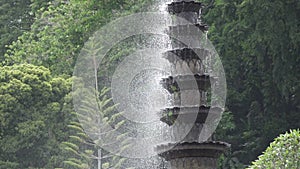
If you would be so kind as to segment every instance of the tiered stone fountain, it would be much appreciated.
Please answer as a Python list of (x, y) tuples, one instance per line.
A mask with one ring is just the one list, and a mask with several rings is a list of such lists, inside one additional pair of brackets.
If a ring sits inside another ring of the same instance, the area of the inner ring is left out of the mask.
[[(217, 107), (212, 107), (208, 105), (207, 96), (211, 87), (216, 81), (216, 77), (211, 77), (202, 62), (209, 57), (210, 52), (201, 46), (190, 48), (183, 45), (181, 46), (173, 42), (172, 45), (172, 50), (168, 51), (164, 54), (165, 58), (173, 65), (175, 71), (172, 76), (162, 79), (161, 84), (173, 95), (174, 103), (174, 107), (166, 108), (160, 112), (161, 121), (172, 127), (172, 137), (173, 143), (160, 145), (156, 148), (160, 156), (169, 161), (171, 165), (171, 169), (216, 169), (219, 156), (230, 146), (226, 142), (213, 141), (212, 137), (206, 138), (202, 138), (205, 131), (205, 125), (208, 115), (213, 118), (218, 116), (222, 110)], [(190, 36), (192, 26), (199, 28), (204, 34), (209, 28), (199, 20), (203, 6), (201, 3), (188, 0), (184, 1), (178, 1), (168, 4), (168, 11), (171, 15), (175, 15), (183, 18), (189, 21), (192, 25), (189, 24), (170, 26), (168, 30), (169, 34), (180, 34), (180, 36)], [(189, 132), (182, 137), (182, 129), (190, 128)], [(195, 97), (195, 92), (199, 93), (200, 97)], [(187, 67), (190, 70), (186, 71)]]

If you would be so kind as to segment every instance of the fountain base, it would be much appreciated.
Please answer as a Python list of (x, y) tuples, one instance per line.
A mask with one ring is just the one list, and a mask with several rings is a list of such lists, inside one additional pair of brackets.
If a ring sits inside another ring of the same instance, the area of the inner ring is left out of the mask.
[(171, 168), (172, 169), (216, 169), (217, 163), (217, 159), (215, 158), (200, 157), (196, 158), (194, 157), (192, 158), (183, 158), (170, 160)]
[(171, 169), (216, 169), (217, 167), (217, 161), (221, 154), (229, 148), (231, 146), (227, 143), (223, 142), (212, 141), (209, 141), (200, 143), (195, 142), (191, 143), (169, 144), (165, 145), (161, 145), (157, 147), (157, 151), (159, 152), (159, 155), (171, 163)]

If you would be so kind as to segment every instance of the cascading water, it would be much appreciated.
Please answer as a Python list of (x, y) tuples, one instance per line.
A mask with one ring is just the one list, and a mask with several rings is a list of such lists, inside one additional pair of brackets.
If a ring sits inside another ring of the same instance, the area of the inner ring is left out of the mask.
[[(116, 156), (126, 159), (126, 162), (119, 160), (121, 168), (151, 169), (164, 168), (179, 169), (183, 168), (192, 169), (199, 169), (203, 166), (215, 165), (216, 157), (225, 148), (226, 144), (209, 141), (214, 130), (219, 119), (218, 114), (224, 107), (224, 94), (220, 97), (213, 96), (216, 91), (221, 93), (225, 91), (224, 87), (217, 84), (222, 84), (222, 73), (215, 73), (219, 69), (209, 68), (216, 64), (211, 57), (216, 54), (208, 42), (206, 33), (207, 27), (200, 22), (198, 17), (199, 11), (202, 7), (202, 3), (196, 3), (190, 0), (180, 1), (163, 0), (156, 3), (151, 10), (155, 12), (159, 11), (163, 14), (153, 14), (149, 13), (136, 15), (119, 20), (102, 29), (91, 38), (82, 52), (83, 57), (79, 58), (74, 75), (82, 78), (82, 83), (74, 83), (74, 89), (79, 89), (83, 86), (87, 87), (73, 99), (76, 109), (82, 118), (80, 120), (86, 133), (104, 150), (98, 154), (99, 159), (103, 158), (104, 164), (106, 159), (111, 157), (113, 162)], [(96, 80), (95, 71), (97, 63), (102, 61), (109, 51), (113, 53), (105, 63), (113, 62), (113, 66), (104, 66), (113, 69), (108, 71), (108, 76), (111, 81), (111, 93), (113, 101), (116, 105), (119, 113), (103, 116), (104, 112), (100, 112), (94, 90)], [(89, 103), (88, 107), (94, 111), (83, 111), (87, 106), (81, 103)], [(210, 93), (212, 102), (205, 99)], [(217, 81), (211, 77), (218, 77)]]
[[(119, 65), (122, 69), (117, 68), (113, 79), (113, 83), (119, 83), (120, 76), (124, 79), (133, 79), (128, 83), (123, 84), (128, 87), (129, 95), (116, 101), (121, 103), (120, 108), (125, 111), (125, 117), (131, 120), (126, 125), (126, 131), (131, 131), (132, 137), (137, 138), (134, 143), (139, 145), (140, 149), (135, 149), (136, 156), (146, 158), (132, 158), (128, 159), (126, 164), (128, 167), (133, 166), (138, 169), (155, 169), (160, 168), (164, 165), (172, 169), (214, 169), (216, 165), (218, 155), (228, 146), (226, 143), (209, 141), (212, 133), (211, 125), (217, 117), (221, 109), (217, 107), (211, 108), (206, 99), (207, 95), (208, 85), (214, 85), (209, 82), (211, 77), (208, 74), (213, 71), (210, 68), (212, 60), (210, 51), (206, 51), (207, 40), (207, 27), (203, 24), (199, 15), (201, 16), (202, 4), (189, 0), (166, 0), (156, 3), (152, 9), (158, 11), (175, 15), (175, 19), (166, 14), (165, 20), (168, 24), (157, 29), (164, 29), (167, 34), (163, 36), (159, 35), (139, 36), (135, 42), (137, 47), (144, 48), (157, 48), (156, 52), (146, 50), (132, 57), (129, 57)], [(152, 65), (151, 69), (143, 68), (136, 65), (138, 70), (144, 70), (139, 72), (124, 72), (124, 67), (130, 67), (132, 63), (146, 63)], [(122, 90), (114, 92), (119, 96), (123, 94)], [(178, 87), (178, 91), (174, 92), (174, 85)], [(160, 112), (168, 114), (162, 118)], [(135, 77), (125, 77), (133, 74)], [(207, 118), (210, 124), (205, 124)], [(158, 157), (156, 153), (159, 153), (162, 158)], [(165, 88), (171, 87), (168, 91)]]
[[(155, 150), (155, 146), (162, 143), (167, 143), (171, 141), (171, 137), (169, 133), (169, 126), (161, 122), (157, 112), (169, 106), (173, 105), (173, 100), (168, 92), (161, 86), (160, 81), (163, 77), (170, 76), (171, 70), (171, 64), (163, 58), (163, 53), (171, 49), (171, 42), (169, 36), (159, 34), (157, 35), (154, 34), (150, 35), (138, 35), (133, 38), (135, 49), (143, 49), (129, 57), (127, 57), (119, 64), (114, 73), (112, 81), (113, 94), (117, 96), (114, 100), (115, 103), (119, 103), (119, 110), (123, 111), (124, 117), (127, 118), (126, 123), (122, 129), (122, 133), (128, 132), (132, 138), (136, 139), (135, 143), (139, 144), (140, 150), (134, 149), (136, 158), (128, 158), (121, 168), (133, 167), (136, 169), (165, 169), (169, 164), (162, 158), (158, 156)], [(152, 6), (150, 10), (154, 11), (158, 11), (166, 13), (166, 4), (171, 1), (159, 1)], [(122, 98), (124, 90), (128, 90), (128, 94)], [(120, 83), (123, 86), (128, 86), (128, 89), (120, 88)], [(160, 29), (167, 29), (163, 24)], [(147, 64), (136, 65), (134, 63), (145, 63)], [(135, 73), (132, 67), (133, 67), (137, 70)], [(168, 18), (164, 19), (168, 22)], [(155, 51), (152, 49), (158, 49)], [(135, 75), (131, 77), (127, 76)]]

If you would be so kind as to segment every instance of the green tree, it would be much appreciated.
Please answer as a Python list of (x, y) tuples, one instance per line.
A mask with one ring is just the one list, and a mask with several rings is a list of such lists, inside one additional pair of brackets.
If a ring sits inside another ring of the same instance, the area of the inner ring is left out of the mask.
[(17, 40), (19, 36), (23, 35), (22, 34), (31, 30), (31, 25), (35, 22), (35, 18), (43, 11), (47, 9), (49, 0), (40, 1), (24, 0), (1, 0), (0, 3), (0, 14), (1, 12), (0, 23), (0, 64), (5, 60), (4, 55), (5, 54), (7, 49), (8, 49), (7, 46), (11, 45), (12, 42)]
[[(71, 76), (76, 58), (84, 43), (92, 33), (104, 24), (115, 17), (128, 14), (139, 9), (145, 4), (145, 0), (134, 1), (129, 0), (123, 1), (101, 1), (91, 0), (93, 1), (74, 0), (68, 1), (58, 0), (49, 2), (34, 1), (31, 5), (33, 13), (35, 17), (35, 21), (31, 26), (31, 30), (22, 34), (15, 42), (8, 46), (8, 50), (5, 56), (4, 68), (16, 67), (17, 64), (28, 63), (36, 65), (42, 65), (50, 69), (53, 74), (58, 75), (67, 74)], [(53, 139), (49, 139), (45, 136), (44, 142), (40, 142), (42, 146), (39, 149), (40, 152), (51, 149), (47, 156), (32, 152), (33, 156), (27, 156), (27, 159), (22, 158), (18, 158), (11, 153), (12, 158), (6, 157), (5, 152), (3, 154), (3, 161), (7, 164), (5, 168), (11, 168), (7, 165), (25, 168), (29, 166), (34, 167), (42, 167), (51, 168), (65, 166), (60, 163), (64, 160), (67, 161), (64, 157), (70, 157), (70, 151), (61, 151), (59, 142), (64, 141), (63, 147), (66, 148), (66, 143), (71, 140), (67, 140), (68, 133), (61, 133), (56, 138), (61, 138), (58, 142)], [(65, 113), (70, 117), (63, 118), (56, 115), (52, 116), (58, 120), (66, 120), (63, 122), (56, 123), (55, 121), (49, 121), (49, 125), (53, 125), (53, 130), (58, 131), (76, 132), (71, 134), (71, 136), (76, 136), (77, 132), (66, 128), (65, 121), (75, 122), (74, 116), (70, 114), (71, 110), (70, 98), (68, 96), (67, 101), (69, 102), (60, 107), (68, 107)], [(105, 166), (116, 166), (121, 164), (123, 160), (117, 157), (112, 157), (109, 163), (105, 163)], [(90, 146), (82, 146), (83, 154), (78, 158), (87, 157), (85, 153), (90, 152)], [(45, 100), (45, 104), (50, 104), (48, 95), (36, 97), (37, 100)], [(37, 106), (36, 111), (48, 112), (48, 110)], [(28, 159), (33, 159), (39, 160), (39, 163), (31, 162)], [(46, 125), (38, 131), (50, 127)], [(30, 140), (24, 140), (24, 143), (30, 143)], [(38, 146), (32, 143), (32, 149)], [(11, 111), (18, 110), (15, 108), (11, 108)], [(8, 139), (9, 135), (5, 135), (5, 139)], [(54, 144), (48, 144), (45, 142), (51, 142)], [(31, 164), (22, 164), (27, 162)], [(85, 161), (82, 166), (85, 167)], [(7, 144), (8, 142), (3, 143), (3, 145)], [(59, 86), (56, 90), (60, 90)], [(64, 126), (63, 130), (60, 126)], [(73, 158), (77, 164), (76, 159)], [(71, 150), (69, 146), (68, 150)], [(38, 158), (39, 156), (44, 158)]]
[[(69, 158), (64, 161), (65, 165), (65, 168), (76, 168), (80, 169), (93, 168), (98, 165), (99, 159), (102, 165), (101, 165), (104, 169), (113, 168), (124, 168), (123, 164), (127, 159), (122, 157), (115, 155), (123, 151), (131, 145), (126, 139), (127, 133), (121, 134), (116, 137), (115, 133), (120, 129), (125, 122), (122, 118), (122, 113), (117, 112), (115, 109), (115, 105), (112, 104), (112, 99), (108, 97), (108, 92), (111, 91), (107, 88), (103, 88), (99, 93), (94, 90), (84, 90), (85, 96), (80, 104), (79, 111), (81, 113), (76, 112), (76, 116), (80, 118), (80, 122), (76, 121), (70, 123), (69, 127), (74, 131), (74, 135), (71, 135), (69, 141), (63, 143), (66, 151), (69, 152)], [(114, 142), (119, 142), (117, 143), (120, 148), (117, 152), (112, 153), (105, 150), (106, 146)], [(93, 135), (100, 138), (99, 139), (93, 140), (89, 137)], [(98, 98), (96, 103), (93, 101), (95, 93)], [(88, 93), (92, 91), (89, 95)], [(76, 92), (76, 90), (75, 93), (80, 94)]]
[(275, 139), (265, 151), (262, 155), (259, 156), (258, 160), (254, 161), (250, 167), (247, 169), (271, 169), (275, 168), (286, 169), (284, 168), (292, 169), (296, 169), (300, 168), (300, 131), (299, 129), (297, 130), (291, 130), (291, 131), (281, 135)]
[(16, 38), (21, 35), (23, 32), (28, 31), (30, 30), (30, 26), (33, 22), (33, 15), (30, 15), (30, 10), (31, 12), (30, 5), (30, 0), (1, 0), (0, 3), (0, 14), (1, 12), (0, 19), (0, 64), (3, 60), (4, 62), (4, 57), (3, 57), (6, 50), (5, 46), (10, 44), (14, 41), (18, 39)]
[(60, 147), (61, 142), (65, 141), (68, 138), (67, 127), (70, 117), (70, 103), (71, 99), (68, 95), (71, 89), (71, 81), (60, 77), (53, 77), (47, 68), (27, 64), (0, 67), (0, 155), (0, 166), (3, 168), (15, 168), (11, 166), (18, 168), (53, 168), (58, 167), (62, 164), (63, 158)]
[(5, 56), (5, 65), (9, 65), (17, 63), (29, 63), (37, 65), (42, 65), (50, 69), (54, 74), (61, 74), (63, 73), (71, 75), (72, 74), (76, 59), (83, 45), (93, 33), (110, 20), (121, 15), (125, 15), (138, 10), (145, 5), (145, 3), (150, 1), (141, 0), (135, 1), (128, 0), (122, 1), (116, 0), (107, 2), (94, 0), (89, 1), (81, 0), (69, 0), (71, 1), (58, 0), (50, 3), (46, 10), (43, 7), (36, 15), (37, 18), (31, 27), (30, 31), (25, 33), (16, 41), (9, 45), (7, 53)]
[(205, 19), (211, 27), (209, 33), (209, 38), (214, 44), (218, 50), (225, 68), (228, 86), (229, 86), (227, 108), (233, 113), (233, 121), (236, 126), (230, 137), (225, 137), (232, 145), (232, 149), (236, 157), (242, 162), (246, 164), (255, 159), (260, 152), (264, 150), (272, 139), (278, 134), (291, 128), (299, 128), (299, 106), (300, 101), (299, 96), (299, 72), (299, 65), (300, 61), (298, 56), (300, 43), (299, 32), (299, 14), (300, 3), (296, 0), (285, 1), (279, 0), (272, 1), (244, 0), (216, 0), (209, 10), (206, 12)]

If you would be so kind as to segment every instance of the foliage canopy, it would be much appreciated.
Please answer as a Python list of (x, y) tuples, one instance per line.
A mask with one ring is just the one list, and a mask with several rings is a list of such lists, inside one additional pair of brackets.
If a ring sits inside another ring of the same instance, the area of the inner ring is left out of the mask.
[(252, 166), (251, 166), (247, 169), (265, 169), (278, 168), (282, 169), (285, 168), (292, 169), (296, 169), (300, 168), (300, 131), (299, 129), (297, 130), (292, 130), (288, 133), (282, 134), (278, 137), (270, 145), (263, 154), (264, 155), (259, 156), (258, 160), (254, 161)]

